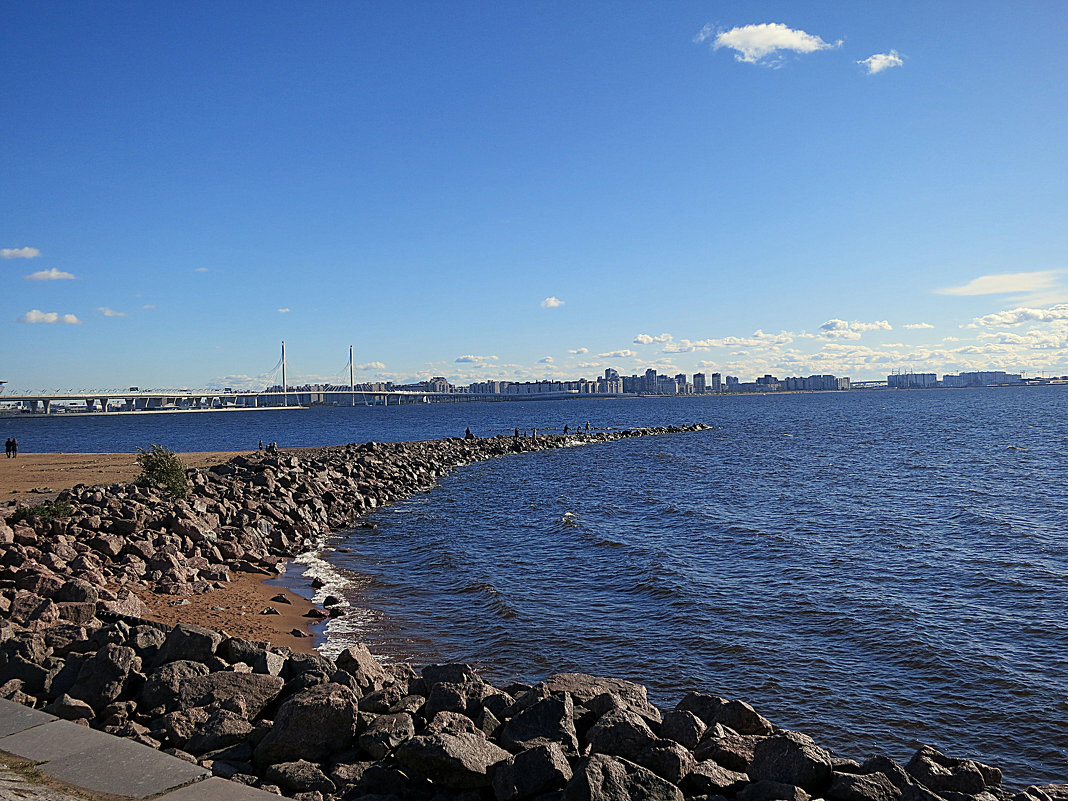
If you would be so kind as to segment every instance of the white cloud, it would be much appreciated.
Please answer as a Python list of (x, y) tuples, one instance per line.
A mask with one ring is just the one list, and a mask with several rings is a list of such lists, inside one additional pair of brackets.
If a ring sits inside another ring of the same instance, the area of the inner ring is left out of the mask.
[(1055, 286), (1063, 270), (1049, 270), (1030, 272), (995, 274), (981, 276), (961, 286), (935, 290), (937, 294), (964, 296), (1034, 292), (1048, 289)]
[(124, 312), (118, 312), (111, 309), (107, 307), (98, 307), (97, 309), (103, 316), (108, 317), (126, 317), (129, 315)]
[(52, 268), (51, 269), (36, 272), (26, 276), (24, 280), (35, 281), (64, 280), (75, 279), (75, 275)]
[(209, 271), (208, 268), (204, 267), (199, 267), (194, 269), (194, 272), (205, 273)]
[(909, 330), (929, 329), (933, 329), (935, 326), (931, 324), (924, 322), (919, 323), (905, 324), (902, 328)]
[(855, 62), (864, 66), (867, 68), (867, 74), (872, 75), (893, 67), (898, 67), (903, 65), (903, 60), (900, 55), (896, 50), (891, 49), (889, 53), (875, 54), (866, 59)]
[(0, 258), (9, 259), (25, 258), (27, 259), (40, 257), (40, 251), (36, 248), (26, 247), (20, 248), (6, 248), (0, 249)]
[(597, 362), (582, 362), (577, 365), (578, 368), (585, 369), (599, 368), (601, 365)]
[(673, 337), (671, 334), (665, 333), (655, 336), (642, 333), (635, 336), (633, 343), (645, 345), (656, 343), (667, 343), (672, 341)]
[(803, 54), (840, 47), (843, 41), (828, 43), (818, 36), (792, 29), (782, 23), (766, 23), (738, 27), (725, 31), (718, 30), (707, 24), (695, 38), (698, 43), (712, 39), (712, 49), (716, 50), (725, 47), (735, 51), (736, 61), (773, 66), (781, 64), (785, 51)]
[(859, 339), (864, 332), (879, 330), (893, 330), (891, 325), (885, 320), (868, 323), (859, 321), (847, 321), (836, 318), (832, 318), (824, 323), (819, 327), (821, 336), (825, 338), (840, 339)]
[(540, 305), (544, 308), (556, 308), (565, 304), (566, 302), (554, 296), (550, 296), (543, 300)]
[(554, 360), (552, 356), (546, 356), (539, 360), (539, 363), (546, 364), (553, 364)]
[(386, 369), (386, 365), (379, 361), (373, 361), (364, 364), (356, 365), (356, 370), (381, 370)]
[(1057, 304), (1045, 309), (1028, 308), (1024, 307), (994, 313), (975, 318), (966, 328), (976, 328), (988, 326), (1009, 326), (1018, 325), (1028, 322), (1053, 322), (1063, 320), (1068, 320), (1068, 304)]
[(44, 312), (34, 309), (17, 319), (17, 322), (23, 323), (36, 324), (40, 323), (49, 324), (72, 324), (77, 325), (82, 323), (74, 314), (60, 314), (53, 312)]
[(285, 307), (283, 308), (278, 308), (277, 311), (279, 313), (290, 313), (291, 309), (289, 307)]
[(630, 358), (638, 355), (635, 351), (628, 349), (622, 349), (598, 354), (598, 358)]
[(490, 361), (498, 361), (499, 357), (495, 355), (488, 356), (472, 355), (463, 355), (455, 359), (455, 363), (482, 363)]
[(583, 347), (569, 350), (568, 351), (569, 354), (582, 355), (589, 353), (589, 348)]
[(759, 329), (749, 337), (742, 337), (730, 336), (721, 338), (700, 340), (697, 344), (702, 346), (722, 348), (733, 347), (752, 347), (756, 348), (767, 347), (776, 347), (793, 342), (794, 335), (784, 331), (777, 334), (766, 333)]
[(152, 310), (156, 309), (156, 305), (154, 304), (144, 304), (141, 309), (148, 310)]

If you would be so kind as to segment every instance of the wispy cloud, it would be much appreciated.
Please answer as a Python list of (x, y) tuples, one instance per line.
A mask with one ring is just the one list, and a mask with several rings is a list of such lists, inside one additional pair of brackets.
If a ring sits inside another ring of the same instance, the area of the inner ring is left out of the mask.
[(1035, 292), (1049, 289), (1055, 286), (1063, 271), (1059, 270), (995, 274), (981, 276), (963, 285), (934, 290), (938, 294), (961, 296), (972, 296), (994, 294), (1009, 294)]
[(857, 63), (865, 66), (867, 70), (867, 74), (872, 75), (893, 67), (898, 67), (903, 65), (903, 59), (896, 50), (892, 49), (887, 53), (874, 54), (866, 59), (857, 61)]
[(386, 369), (386, 365), (382, 362), (378, 361), (373, 361), (364, 364), (356, 365), (356, 369), (361, 370), (381, 370)]
[(285, 308), (278, 308), (277, 311), (279, 313), (283, 313), (283, 314), (292, 312), (290, 311), (292, 310), (288, 307), (283, 307)]
[(906, 324), (902, 328), (909, 330), (929, 329), (933, 329), (935, 326), (929, 323), (923, 322), (916, 323)]
[(589, 354), (589, 348), (585, 347), (582, 347), (568, 350), (568, 354), (579, 355)]
[(849, 321), (833, 318), (820, 325), (820, 335), (825, 338), (842, 339), (859, 339), (864, 332), (880, 330), (891, 331), (893, 327), (885, 320), (868, 323), (859, 321)]
[(539, 360), (539, 363), (544, 364), (553, 364), (555, 359), (551, 356), (546, 356)]
[(81, 321), (73, 314), (60, 314), (53, 312), (45, 312), (35, 309), (28, 312), (17, 319), (17, 322), (31, 324), (65, 324), (80, 325)]
[(39, 257), (41, 254), (39, 249), (30, 247), (24, 247), (20, 248), (6, 248), (0, 249), (0, 258), (7, 259), (14, 259), (23, 258), (27, 259)]
[(52, 267), (51, 269), (35, 272), (26, 276), (24, 280), (33, 281), (70, 280), (76, 278), (73, 274), (61, 271)]
[(647, 345), (657, 343), (667, 343), (673, 341), (673, 334), (665, 333), (655, 336), (641, 333), (634, 337), (633, 343), (638, 344)]
[(156, 309), (156, 305), (154, 304), (144, 304), (141, 308), (145, 310), (152, 310)]
[(635, 351), (628, 349), (623, 349), (619, 350), (611, 351), (597, 354), (599, 358), (629, 358), (638, 355)]
[(106, 317), (127, 317), (128, 313), (115, 311), (107, 307), (98, 307), (96, 310)]
[(556, 308), (565, 304), (566, 302), (554, 296), (550, 296), (543, 300), (540, 305), (544, 308)]
[(499, 361), (499, 357), (495, 355), (489, 355), (485, 356), (479, 355), (463, 355), (456, 358), (455, 363), (476, 363), (494, 362)]
[(712, 25), (706, 25), (693, 40), (700, 43), (710, 40), (713, 51), (724, 47), (735, 51), (735, 59), (741, 62), (776, 67), (781, 64), (785, 52), (804, 54), (840, 47), (843, 41), (828, 43), (818, 36), (790, 28), (782, 23), (764, 23), (737, 27), (724, 31)]
[(194, 269), (194, 272), (203, 273), (205, 273), (209, 271), (209, 269), (205, 267), (198, 267)]

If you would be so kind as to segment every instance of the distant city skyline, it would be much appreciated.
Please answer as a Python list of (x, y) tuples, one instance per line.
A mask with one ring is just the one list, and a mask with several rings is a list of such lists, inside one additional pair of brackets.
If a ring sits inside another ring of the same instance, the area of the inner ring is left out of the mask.
[(896, 370), (943, 374), (979, 370), (1068, 375), (1068, 172), (1063, 137), (1068, 120), (1067, 57), (1060, 41), (1068, 16), (1064, 4), (804, 4), (679, 2), (657, 7), (556, 4), (539, 13), (517, 6), (274, 2), (263, 7), (131, 4), (119, 8), (0, 2), (6, 27), (0, 77), (8, 111), (0, 132), (0, 373), (9, 390), (140, 385), (252, 387), (269, 379), (285, 339), (291, 383), (345, 383), (351, 343), (358, 381), (576, 379), (612, 368), (623, 374), (836, 375), (875, 381)]

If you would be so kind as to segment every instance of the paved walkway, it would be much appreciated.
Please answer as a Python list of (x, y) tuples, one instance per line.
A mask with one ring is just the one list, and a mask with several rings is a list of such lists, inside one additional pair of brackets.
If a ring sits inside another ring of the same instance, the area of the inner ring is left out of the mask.
[[(204, 768), (132, 741), (106, 734), (0, 698), (0, 764), (4, 753), (36, 763), (36, 770), (56, 783), (94, 793), (132, 799), (156, 798), (165, 801), (278, 801), (278, 796), (254, 788), (212, 777)], [(11, 799), (38, 799), (42, 801), (65, 801), (75, 797), (36, 784), (14, 771), (0, 771), (0, 801)]]

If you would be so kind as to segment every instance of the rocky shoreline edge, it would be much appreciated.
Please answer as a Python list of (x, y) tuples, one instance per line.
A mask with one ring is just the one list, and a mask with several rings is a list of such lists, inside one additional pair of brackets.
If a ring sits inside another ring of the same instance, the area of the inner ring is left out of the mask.
[(1004, 789), (1000, 770), (923, 747), (904, 767), (881, 755), (862, 762), (834, 757), (805, 735), (775, 727), (745, 703), (693, 691), (666, 712), (651, 705), (641, 684), (580, 674), (557, 674), (538, 684), (494, 687), (467, 665), (380, 665), (362, 644), (331, 658), (242, 639), (196, 625), (148, 622), (137, 590), (176, 595), (207, 593), (222, 586), (235, 571), (275, 575), (284, 559), (305, 550), (323, 534), (350, 526), (374, 508), (430, 487), (452, 468), (507, 454), (701, 430), (700, 424), (573, 435), (354, 445), (239, 457), (211, 468), (188, 471), (192, 493), (182, 502), (133, 484), (73, 488), (56, 497), (64, 515), (27, 517), (12, 525), (0, 522), (0, 696), (173, 754), (210, 770), (214, 775), (310, 801), (330, 799), (667, 799), (698, 798), (746, 801), (1009, 801), (1068, 801), (1068, 785), (1045, 785), (1014, 793)]

